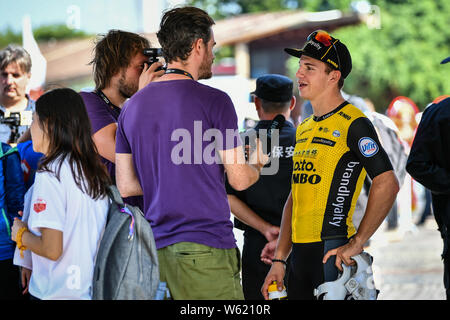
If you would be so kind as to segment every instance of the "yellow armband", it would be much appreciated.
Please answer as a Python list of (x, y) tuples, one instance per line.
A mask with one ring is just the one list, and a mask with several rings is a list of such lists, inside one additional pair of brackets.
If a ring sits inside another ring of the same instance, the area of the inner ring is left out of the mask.
[(16, 238), (16, 240), (17, 246), (20, 251), (20, 257), (23, 258), (24, 258), (23, 253), (24, 250), (28, 250), (27, 249), (23, 244), (22, 241), (23, 233), (26, 231), (28, 231), (28, 228), (26, 227), (22, 227), (22, 229), (21, 227), (17, 233)]

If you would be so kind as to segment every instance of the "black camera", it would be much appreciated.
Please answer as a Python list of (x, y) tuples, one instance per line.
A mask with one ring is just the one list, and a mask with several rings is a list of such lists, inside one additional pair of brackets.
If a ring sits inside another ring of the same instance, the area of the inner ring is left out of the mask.
[(0, 124), (4, 124), (8, 125), (11, 129), (11, 134), (9, 140), (10, 143), (15, 143), (20, 136), (19, 127), (24, 126), (30, 126), (32, 122), (32, 111), (23, 111), (19, 112), (11, 112), (9, 116), (5, 117), (1, 112), (0, 115)]
[[(158, 58), (163, 56), (163, 52), (161, 48), (145, 48), (143, 52), (143, 54), (149, 58), (148, 63), (150, 67), (154, 62), (159, 62)], [(164, 67), (159, 67), (156, 71), (164, 70), (167, 69), (163, 66)]]

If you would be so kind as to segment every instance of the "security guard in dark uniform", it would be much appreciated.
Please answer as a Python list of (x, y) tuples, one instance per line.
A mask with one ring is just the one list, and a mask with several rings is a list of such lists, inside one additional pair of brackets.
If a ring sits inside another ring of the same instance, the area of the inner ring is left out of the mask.
[[(252, 136), (251, 132), (269, 132), (274, 123), (282, 116), (283, 122), (276, 122), (279, 126), (278, 133), (278, 143), (273, 139), (266, 144), (271, 146), (266, 147), (271, 160), (267, 167), (276, 160), (278, 170), (264, 174), (264, 168), (259, 180), (246, 190), (240, 192), (236, 191), (226, 182), (226, 187), (231, 211), (236, 217), (234, 226), (244, 231), (244, 241), (242, 257), (242, 282), (245, 300), (262, 300), (261, 288), (270, 266), (261, 261), (261, 252), (268, 242), (276, 242), (278, 235), (284, 205), (291, 189), (291, 178), (293, 166), (292, 159), (295, 143), (296, 129), (292, 123), (283, 119), (290, 119), (290, 114), (295, 106), (296, 100), (293, 94), (293, 82), (285, 76), (270, 74), (257, 78), (256, 89), (253, 93), (256, 110), (260, 120), (255, 128), (249, 130), (241, 135), (244, 142), (248, 136)], [(264, 141), (261, 133), (260, 140)]]
[[(450, 300), (450, 152), (449, 148), (450, 142), (450, 95), (444, 95), (435, 99), (432, 104), (426, 107), (423, 113), (415, 135), (414, 139), (407, 162), (406, 169), (409, 174), (418, 182), (431, 191), (433, 211), (443, 242), (443, 250), (442, 257), (444, 264), (444, 284), (446, 291), (447, 300)], [(441, 61), (441, 64), (450, 63), (450, 57)]]
[[(425, 109), (418, 127), (411, 149), (407, 163), (406, 169), (413, 178), (429, 190), (431, 191), (433, 211), (443, 242), (443, 250), (442, 257), (444, 264), (444, 284), (446, 291), (447, 300), (450, 300), (450, 153), (449, 149), (450, 141), (450, 96), (443, 96), (435, 101)], [(450, 62), (450, 57), (442, 61), (442, 63)]]

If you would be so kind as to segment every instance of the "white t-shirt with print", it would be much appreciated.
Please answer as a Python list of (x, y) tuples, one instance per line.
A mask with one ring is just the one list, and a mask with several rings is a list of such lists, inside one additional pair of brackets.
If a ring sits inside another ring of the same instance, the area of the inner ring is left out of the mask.
[(95, 200), (80, 190), (73, 179), (70, 166), (67, 160), (61, 165), (60, 178), (59, 182), (54, 173), (44, 172), (36, 172), (28, 224), (30, 231), (36, 235), (40, 236), (39, 228), (48, 228), (63, 231), (63, 251), (61, 256), (56, 262), (32, 253), (32, 275), (30, 280), (29, 289), (30, 294), (42, 300), (71, 299), (91, 299), (91, 289), (95, 258), (101, 236), (105, 227), (109, 203), (109, 197)]

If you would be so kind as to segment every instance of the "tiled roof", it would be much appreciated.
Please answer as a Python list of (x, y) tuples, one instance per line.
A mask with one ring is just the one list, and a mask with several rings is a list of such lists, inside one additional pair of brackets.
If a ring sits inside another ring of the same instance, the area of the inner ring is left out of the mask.
[[(335, 10), (312, 13), (295, 10), (288, 11), (256, 13), (241, 15), (217, 21), (213, 27), (215, 39), (218, 47), (226, 45), (232, 45), (243, 42), (248, 42), (275, 35), (282, 32), (292, 30), (311, 27), (317, 25), (323, 26), (337, 24), (341, 25), (357, 23), (360, 20), (356, 14), (343, 15), (341, 11)], [(89, 77), (92, 73), (92, 66), (88, 64), (92, 59), (95, 37), (83, 39), (69, 40), (60, 42), (40, 44), (41, 51), (47, 60), (47, 84), (56, 83)], [(144, 34), (150, 41), (153, 47), (159, 47), (156, 34)]]

